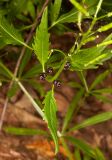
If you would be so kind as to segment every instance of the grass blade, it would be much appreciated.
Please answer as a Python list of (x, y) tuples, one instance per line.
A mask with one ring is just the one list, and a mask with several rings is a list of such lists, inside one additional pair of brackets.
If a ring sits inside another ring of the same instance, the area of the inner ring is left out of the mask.
[(112, 112), (104, 112), (106, 113), (102, 113), (87, 119), (81, 123), (77, 125), (71, 129), (69, 130), (71, 131), (78, 130), (86, 127), (100, 123), (106, 121), (110, 119), (112, 119)]
[(69, 107), (64, 120), (63, 124), (62, 133), (63, 131), (63, 134), (66, 129), (68, 125), (68, 123), (69, 123), (71, 119), (75, 109), (76, 109), (78, 103), (82, 96), (84, 92), (84, 89), (81, 89), (75, 96), (72, 101)]
[(44, 131), (40, 129), (36, 129), (26, 128), (12, 127), (5, 127), (3, 128), (6, 133), (9, 133), (13, 135), (23, 135), (21, 136), (25, 135), (27, 136), (36, 135), (47, 135), (49, 134)]

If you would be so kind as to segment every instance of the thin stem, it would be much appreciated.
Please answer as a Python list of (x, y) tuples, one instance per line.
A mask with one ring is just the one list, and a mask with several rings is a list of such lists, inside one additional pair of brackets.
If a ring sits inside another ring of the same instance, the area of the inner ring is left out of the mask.
[(54, 76), (54, 77), (47, 81), (52, 82), (58, 78), (64, 67), (66, 62), (66, 58), (65, 58), (61, 66), (57, 72)]
[(7, 97), (4, 104), (3, 109), (1, 116), (0, 123), (0, 130), (1, 130), (3, 123), (4, 118), (8, 104), (9, 100), (9, 98)]
[[(14, 72), (12, 79), (12, 80), (9, 85), (9, 90), (11, 88), (14, 82), (14, 78), (13, 77), (16, 77), (18, 73), (19, 67), (21, 63), (21, 61), (25, 53), (28, 42), (29, 43), (33, 36), (33, 33), (36, 27), (39, 23), (39, 21), (42, 15), (45, 8), (48, 4), (50, 1), (51, 0), (46, 0), (40, 12), (38, 13), (37, 14), (36, 19), (33, 26), (32, 27), (30, 32), (27, 38), (25, 44), (27, 45), (23, 46), (23, 47), (21, 51), (20, 55), (16, 64), (16, 66)], [(0, 132), (2, 128), (2, 127), (5, 114), (6, 110), (8, 105), (9, 99), (7, 96), (6, 98), (3, 109), (1, 116), (0, 123), (1, 124), (0, 127)]]
[(82, 71), (79, 73), (81, 73), (81, 77), (84, 85), (85, 87), (86, 92), (89, 93), (89, 91), (87, 83), (84, 75)]
[(99, 0), (99, 2), (97, 6), (96, 12), (94, 16), (96, 18), (99, 11), (101, 7), (103, 0)]

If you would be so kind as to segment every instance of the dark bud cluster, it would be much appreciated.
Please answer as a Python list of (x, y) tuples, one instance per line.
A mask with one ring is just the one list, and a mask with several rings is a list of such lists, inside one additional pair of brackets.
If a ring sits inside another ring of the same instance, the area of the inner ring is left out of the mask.
[(50, 74), (54, 73), (53, 72), (53, 68), (52, 67), (48, 67), (47, 69), (47, 73)]
[(55, 80), (54, 82), (54, 86), (59, 87), (61, 86), (61, 82), (59, 80)]
[(71, 66), (70, 62), (66, 62), (65, 67), (64, 65), (64, 70), (69, 70)]
[(44, 81), (47, 76), (48, 75), (44, 72), (40, 74), (40, 80), (43, 81)]

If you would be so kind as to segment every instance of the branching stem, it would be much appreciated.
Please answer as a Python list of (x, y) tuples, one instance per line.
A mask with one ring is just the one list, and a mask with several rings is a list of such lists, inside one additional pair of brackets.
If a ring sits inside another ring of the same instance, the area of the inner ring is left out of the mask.
[[(36, 19), (33, 26), (32, 27), (30, 32), (26, 40), (25, 44), (27, 45), (29, 43), (33, 36), (33, 33), (36, 27), (39, 23), (41, 17), (45, 8), (48, 4), (50, 1), (51, 0), (46, 0), (40, 12), (38, 13), (37, 14)], [(25, 53), (26, 49), (27, 46), (23, 46), (22, 50), (21, 51), (20, 55), (16, 64), (16, 65), (13, 76), (14, 77), (17, 77), (18, 72), (20, 64), (21, 64), (21, 61)], [(0, 120), (0, 132), (2, 128), (2, 127), (5, 114), (6, 110), (8, 105), (9, 99), (7, 96), (4, 104), (3, 109)], [(12, 78), (12, 79), (9, 85), (9, 90), (11, 88), (14, 82), (14, 78)]]

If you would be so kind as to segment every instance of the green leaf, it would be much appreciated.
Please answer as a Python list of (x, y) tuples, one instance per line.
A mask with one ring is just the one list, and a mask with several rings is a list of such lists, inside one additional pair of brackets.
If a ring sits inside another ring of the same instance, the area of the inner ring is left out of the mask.
[(101, 89), (93, 90), (93, 94), (94, 93), (104, 94), (102, 93), (106, 94), (107, 93), (112, 94), (112, 88), (103, 88)]
[(97, 148), (95, 148), (96, 156), (95, 160), (106, 160), (104, 156), (101, 151)]
[(91, 157), (86, 155), (84, 155), (84, 160), (91, 160)]
[(78, 10), (79, 11), (87, 16), (89, 16), (89, 14), (84, 7), (83, 7), (75, 0), (70, 0), (70, 1)]
[(99, 100), (105, 103), (112, 103), (112, 99), (100, 94), (94, 93), (91, 94), (93, 95)]
[(79, 149), (75, 149), (75, 156), (76, 160), (81, 160), (81, 157)]
[(72, 101), (69, 107), (68, 106), (68, 111), (67, 112), (63, 123), (63, 127), (62, 131), (64, 132), (65, 131), (67, 126), (71, 119), (74, 112), (77, 108), (78, 103), (80, 100), (84, 92), (84, 89), (80, 89), (78, 93), (74, 96)]
[(3, 41), (7, 44), (10, 44), (17, 45), (15, 44), (19, 45), (23, 45), (31, 49), (30, 47), (25, 44), (23, 39), (21, 35), (17, 30), (18, 29), (15, 29), (13, 25), (10, 25), (8, 21), (2, 16), (0, 14), (0, 34), (2, 37)]
[(48, 92), (47, 93), (47, 94), (43, 103), (44, 103), (44, 108), (45, 120), (47, 123), (52, 136), (55, 144), (55, 153), (57, 153), (59, 148), (58, 143), (57, 128), (57, 122), (56, 113), (57, 109), (56, 102), (54, 98), (54, 95), (53, 90)]
[(89, 89), (90, 90), (94, 89), (97, 85), (103, 81), (109, 74), (110, 73), (107, 69), (106, 71), (102, 73), (98, 76), (96, 78), (91, 85)]
[(10, 18), (14, 18), (18, 15), (20, 15), (20, 13), (25, 11), (26, 9), (27, 4), (29, 0), (22, 0), (20, 4), (20, 0), (11, 0), (9, 4), (8, 2), (8, 15)]
[(45, 94), (44, 87), (40, 84), (36, 81), (38, 80), (29, 79), (31, 80), (28, 80), (28, 82), (40, 95), (42, 98)]
[(44, 11), (41, 21), (41, 22), (39, 26), (36, 31), (36, 35), (34, 39), (33, 47), (34, 51), (42, 66), (43, 70), (44, 73), (45, 71), (45, 64), (47, 61), (49, 57), (49, 38), (48, 27), (47, 12), (47, 7)]
[(29, 0), (27, 3), (27, 10), (32, 18), (34, 19), (35, 17), (35, 12), (36, 14), (35, 9), (35, 8), (32, 0)]
[[(83, 49), (76, 53), (74, 52), (71, 58), (72, 64), (73, 69), (76, 70), (82, 71), (82, 70), (86, 69), (97, 68), (97, 65), (102, 64), (102, 62), (106, 61), (106, 60), (111, 58), (112, 56), (111, 50), (110, 49), (106, 49), (106, 44), (105, 46), (91, 47), (92, 48)], [(104, 43), (112, 38), (112, 34), (111, 34), (107, 37), (106, 37), (104, 41), (103, 40)]]
[(52, 23), (56, 21), (59, 15), (61, 6), (62, 0), (55, 0), (53, 5), (52, 3), (51, 6), (51, 12), (50, 10), (51, 19)]
[(29, 134), (29, 136), (34, 135), (39, 135), (37, 134), (42, 135), (47, 135), (49, 134), (44, 131), (39, 129), (36, 129), (26, 128), (12, 127), (4, 127), (3, 130), (7, 133), (9, 133), (15, 135), (24, 135), (28, 136)]
[(6, 46), (6, 44), (3, 39), (1, 35), (0, 36), (0, 49), (1, 49)]
[(18, 84), (15, 82), (14, 82), (12, 86), (8, 91), (7, 96), (10, 98), (14, 96), (18, 90), (19, 88)]
[[(71, 58), (72, 62), (72, 66), (74, 70), (77, 70), (81, 71), (85, 69), (97, 68), (97, 65), (101, 64), (99, 65), (103, 64), (101, 63), (111, 58), (112, 56), (111, 50), (110, 49), (106, 49), (106, 45), (104, 46), (99, 46), (95, 47), (97, 46), (91, 48), (83, 49), (76, 53), (74, 52)], [(112, 34), (109, 35), (109, 36), (105, 38), (105, 40), (101, 43), (104, 43), (111, 39), (112, 38)]]
[(82, 140), (77, 139), (73, 137), (69, 137), (71, 136), (65, 138), (68, 140), (78, 148), (82, 151), (89, 156), (93, 158), (95, 157), (95, 153), (91, 146), (86, 143)]
[(0, 74), (10, 79), (11, 77), (12, 79), (13, 75), (8, 68), (4, 65), (2, 61), (0, 61)]
[(72, 9), (72, 10), (67, 13), (66, 13), (62, 15), (54, 22), (50, 28), (58, 24), (63, 23), (67, 23), (76, 22), (78, 18), (78, 16), (77, 18), (78, 12), (75, 10), (77, 9)]
[(86, 127), (100, 123), (106, 121), (110, 119), (112, 119), (112, 112), (104, 112), (106, 113), (102, 113), (87, 119), (74, 127), (71, 129), (69, 130), (73, 131), (74, 130), (78, 130)]
[(21, 66), (20, 64), (18, 74), (20, 78), (26, 66), (30, 60), (30, 59), (32, 55), (31, 50), (27, 49), (26, 50), (26, 51), (21, 61)]
[(111, 50), (104, 51), (103, 53), (99, 52), (98, 53), (95, 47), (92, 48), (86, 49), (85, 49), (81, 51), (77, 54), (75, 54), (72, 58), (72, 66), (74, 70), (78, 70), (81, 71), (87, 69), (93, 69), (98, 67), (98, 65), (102, 65), (103, 62), (107, 60), (112, 58), (112, 55)]
[(22, 77), (22, 78), (26, 78), (27, 79), (28, 78), (37, 77), (42, 71), (41, 65), (40, 64), (36, 64), (28, 70)]

